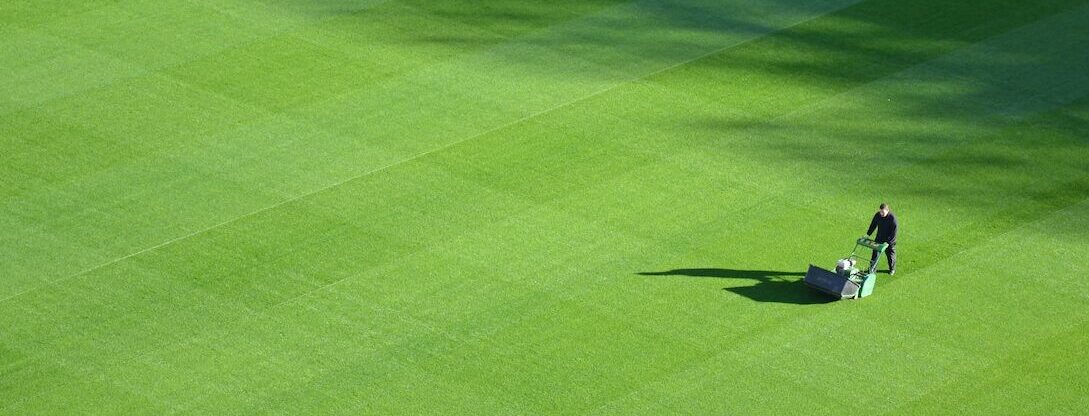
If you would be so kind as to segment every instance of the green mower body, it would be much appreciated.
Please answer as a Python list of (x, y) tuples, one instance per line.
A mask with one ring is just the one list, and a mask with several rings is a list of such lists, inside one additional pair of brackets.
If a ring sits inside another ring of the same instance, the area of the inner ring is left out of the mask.
[[(808, 286), (840, 299), (855, 299), (870, 296), (873, 292), (877, 281), (876, 271), (877, 261), (873, 261), (867, 270), (863, 271), (853, 267), (835, 271), (831, 271), (814, 265), (810, 265), (803, 281)], [(878, 260), (887, 247), (888, 243), (878, 243), (865, 236), (856, 240), (855, 248), (846, 259), (850, 260), (850, 264), (856, 264), (861, 257), (859, 252), (860, 247), (867, 254), (877, 251), (879, 255)]]

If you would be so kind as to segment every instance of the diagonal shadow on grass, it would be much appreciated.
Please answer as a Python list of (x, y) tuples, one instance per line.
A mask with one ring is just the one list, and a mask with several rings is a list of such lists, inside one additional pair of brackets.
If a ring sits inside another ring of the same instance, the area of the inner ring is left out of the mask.
[(791, 279), (787, 278), (804, 276), (803, 272), (792, 272), (757, 270), (748, 270), (713, 268), (687, 268), (656, 272), (641, 272), (636, 274), (646, 276), (682, 276), (708, 278), (733, 279), (743, 279), (756, 281), (756, 285), (736, 287), (727, 287), (722, 289), (759, 302), (781, 303), (805, 305), (810, 304), (824, 304), (833, 300), (806, 287), (800, 279)]

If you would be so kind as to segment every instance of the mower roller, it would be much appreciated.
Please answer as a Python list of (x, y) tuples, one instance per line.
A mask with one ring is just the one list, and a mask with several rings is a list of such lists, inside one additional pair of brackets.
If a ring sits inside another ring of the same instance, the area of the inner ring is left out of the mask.
[[(856, 240), (853, 250), (849, 256), (838, 261), (835, 272), (811, 264), (804, 278), (804, 284), (840, 299), (855, 299), (864, 297), (872, 294), (876, 281), (876, 267), (882, 253), (888, 248), (888, 243), (879, 243), (865, 236)], [(860, 250), (867, 255), (871, 255), (875, 251), (879, 253), (877, 259), (871, 262), (868, 269), (863, 271), (854, 267), (862, 257)]]

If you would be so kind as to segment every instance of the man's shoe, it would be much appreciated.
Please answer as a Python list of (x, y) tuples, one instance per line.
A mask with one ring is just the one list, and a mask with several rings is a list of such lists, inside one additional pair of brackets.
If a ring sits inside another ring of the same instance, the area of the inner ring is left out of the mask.
[(891, 276), (895, 274), (895, 270), (890, 270), (889, 273), (890, 277)]

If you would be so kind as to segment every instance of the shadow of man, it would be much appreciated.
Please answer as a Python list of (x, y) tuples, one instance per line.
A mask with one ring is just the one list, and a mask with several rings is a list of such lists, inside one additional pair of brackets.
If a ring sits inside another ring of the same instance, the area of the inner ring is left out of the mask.
[(818, 304), (831, 302), (831, 299), (816, 292), (805, 286), (801, 279), (795, 279), (791, 277), (801, 277), (806, 273), (760, 270), (749, 270), (714, 268), (687, 268), (656, 272), (641, 272), (636, 274), (644, 276), (682, 276), (706, 278), (737, 279), (753, 280), (758, 283), (750, 286), (728, 287), (722, 289), (759, 302), (782, 303), (803, 305), (808, 304)]

